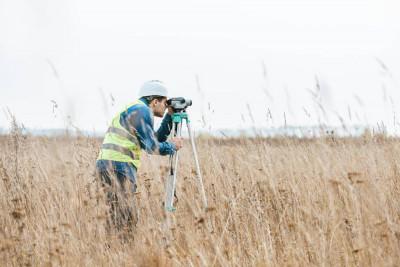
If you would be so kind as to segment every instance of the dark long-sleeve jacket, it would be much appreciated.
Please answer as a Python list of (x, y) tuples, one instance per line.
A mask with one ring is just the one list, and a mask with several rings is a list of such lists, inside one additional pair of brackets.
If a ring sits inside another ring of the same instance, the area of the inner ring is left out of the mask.
[(135, 105), (122, 113), (121, 116), (120, 122), (123, 127), (138, 137), (141, 148), (150, 154), (154, 154), (167, 155), (175, 153), (175, 145), (166, 141), (170, 133), (172, 126), (172, 117), (168, 114), (165, 115), (158, 130), (154, 132), (154, 119), (152, 111), (148, 106), (148, 102), (144, 97), (139, 100), (146, 104), (144, 105)]
[[(149, 104), (145, 98), (139, 99), (146, 105), (135, 105), (120, 114), (120, 124), (132, 134), (137, 136), (140, 144), (141, 149), (145, 150), (147, 153), (151, 154), (170, 155), (176, 152), (176, 148), (174, 144), (166, 141), (172, 128), (172, 117), (168, 114), (165, 115), (158, 130), (154, 132), (154, 117), (152, 111), (148, 106)], [(117, 173), (127, 176), (134, 184), (136, 180), (136, 168), (130, 163), (105, 160), (98, 160), (97, 165), (97, 169), (101, 172), (106, 172), (112, 170)], [(134, 176), (130, 174), (134, 172)]]

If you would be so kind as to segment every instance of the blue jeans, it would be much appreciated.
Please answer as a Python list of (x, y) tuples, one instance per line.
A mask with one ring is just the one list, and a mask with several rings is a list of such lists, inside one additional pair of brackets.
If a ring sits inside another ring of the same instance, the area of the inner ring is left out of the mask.
[(109, 220), (118, 230), (126, 227), (129, 228), (136, 225), (138, 216), (133, 195), (136, 190), (136, 168), (131, 163), (119, 162), (107, 160), (97, 160), (96, 165), (96, 170), (107, 195), (107, 203), (110, 207), (109, 211), (110, 215)]

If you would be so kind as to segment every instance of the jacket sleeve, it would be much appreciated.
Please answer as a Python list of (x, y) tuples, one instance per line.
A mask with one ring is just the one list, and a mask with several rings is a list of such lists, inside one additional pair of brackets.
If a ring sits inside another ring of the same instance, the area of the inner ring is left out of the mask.
[(154, 154), (167, 155), (172, 154), (177, 150), (174, 144), (167, 142), (159, 142), (154, 131), (153, 126), (153, 118), (150, 111), (147, 107), (141, 107), (131, 113), (129, 117), (129, 123), (135, 130), (136, 135), (138, 138), (141, 148), (150, 154)]
[(155, 134), (159, 142), (165, 142), (170, 134), (170, 133), (172, 129), (172, 116), (168, 114), (166, 114), (163, 119), (159, 128)]

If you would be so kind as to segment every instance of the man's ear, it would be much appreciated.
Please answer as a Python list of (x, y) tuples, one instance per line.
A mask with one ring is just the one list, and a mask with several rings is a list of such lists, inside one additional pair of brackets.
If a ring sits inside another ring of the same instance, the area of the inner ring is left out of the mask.
[(155, 102), (159, 100), (156, 99), (154, 99), (150, 101), (149, 106), (152, 106), (158, 103)]

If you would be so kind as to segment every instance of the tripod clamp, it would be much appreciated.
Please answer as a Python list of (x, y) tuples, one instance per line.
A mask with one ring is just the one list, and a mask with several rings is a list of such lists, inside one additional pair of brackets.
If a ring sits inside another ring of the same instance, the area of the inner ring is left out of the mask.
[(173, 113), (172, 118), (173, 123), (182, 123), (183, 120), (185, 120), (190, 123), (190, 121), (188, 115), (184, 109), (183, 111), (179, 112), (177, 112)]

